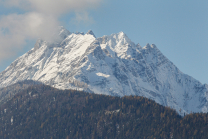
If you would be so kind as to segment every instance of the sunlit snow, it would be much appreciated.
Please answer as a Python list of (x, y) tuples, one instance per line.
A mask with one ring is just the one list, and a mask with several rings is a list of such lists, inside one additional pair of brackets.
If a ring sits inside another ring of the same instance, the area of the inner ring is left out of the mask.
[(20, 81), (28, 79), (36, 80), (60, 89), (72, 89), (83, 90), (100, 94), (114, 95), (116, 96), (135, 95), (147, 97), (165, 106), (168, 106), (177, 110), (182, 116), (184, 113), (197, 112), (208, 112), (208, 85), (204, 85), (193, 78), (183, 73), (157, 49), (157, 46), (148, 44), (143, 48), (138, 44), (136, 44), (129, 39), (126, 34), (122, 32), (99, 38), (95, 38), (94, 32), (90, 31), (86, 34), (80, 33), (71, 33), (63, 28), (62, 27), (59, 34), (62, 38), (61, 42), (50, 43), (40, 39), (36, 43), (34, 48), (22, 56), (18, 58), (0, 74), (0, 87), (5, 87)]

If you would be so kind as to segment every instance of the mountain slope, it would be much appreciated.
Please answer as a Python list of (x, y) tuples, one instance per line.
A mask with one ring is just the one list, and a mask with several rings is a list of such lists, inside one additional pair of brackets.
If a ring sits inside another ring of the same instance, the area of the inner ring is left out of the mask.
[(154, 138), (161, 139), (167, 138), (186, 139), (195, 138), (206, 139), (208, 135), (208, 120), (207, 122), (208, 114), (191, 114), (184, 117), (179, 116), (175, 110), (162, 106), (147, 98), (137, 96), (114, 97), (112, 96), (100, 95), (73, 90), (60, 90), (44, 85), (34, 85), (18, 93), (10, 100), (0, 106), (0, 139), (26, 139), (30, 138), (41, 139), (61, 138), (65, 139), (68, 138), (73, 139), (77, 138), (82, 139), (101, 139), (105, 138), (110, 139), (143, 139), (145, 138), (150, 139)]
[(183, 73), (158, 50), (156, 46), (147, 44), (143, 49), (139, 44), (135, 44), (122, 32), (108, 36), (104, 36), (100, 38), (96, 38), (92, 31), (85, 34), (81, 33), (71, 33), (61, 27), (60, 36), (61, 40), (54, 43), (50, 43), (42, 40), (38, 40), (33, 49), (17, 59), (4, 71), (0, 75), (0, 87), (5, 87), (22, 80), (35, 80), (60, 89), (69, 89), (67, 88), (83, 90), (90, 92), (94, 92), (98, 94), (103, 94), (119, 96), (130, 95), (134, 95), (143, 96), (154, 100), (158, 103), (175, 109), (183, 115), (183, 113), (198, 112), (207, 112), (208, 110), (207, 96), (208, 92), (208, 85), (204, 85), (193, 78)]

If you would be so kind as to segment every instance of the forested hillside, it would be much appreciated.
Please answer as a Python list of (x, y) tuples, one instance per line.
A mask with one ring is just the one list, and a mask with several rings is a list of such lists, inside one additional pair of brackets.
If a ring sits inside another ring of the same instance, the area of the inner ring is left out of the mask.
[(14, 84), (6, 87), (0, 88), (0, 105), (4, 103), (10, 99), (14, 97), (13, 96), (19, 92), (21, 92), (21, 91), (26, 89), (32, 85), (36, 85), (41, 84), (43, 83), (31, 80), (23, 80), (25, 81), (21, 81)]
[(91, 94), (74, 90), (60, 90), (44, 85), (34, 85), (18, 93), (7, 102), (1, 105), (0, 114), (0, 138), (3, 139), (59, 139), (123, 139), (161, 139), (165, 138), (182, 139), (204, 139), (208, 137), (208, 114), (191, 114), (184, 117), (179, 116), (176, 112), (170, 108), (162, 106), (147, 98), (135, 96), (121, 97), (123, 98), (103, 95)]

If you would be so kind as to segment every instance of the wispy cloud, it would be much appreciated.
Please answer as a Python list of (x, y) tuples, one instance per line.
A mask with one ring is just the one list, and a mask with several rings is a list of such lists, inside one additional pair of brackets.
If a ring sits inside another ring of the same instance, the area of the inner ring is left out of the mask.
[(78, 25), (82, 23), (86, 24), (87, 25), (94, 23), (94, 21), (92, 17), (90, 16), (88, 12), (84, 11), (85, 12), (76, 12), (75, 14), (75, 18), (72, 18), (71, 21), (73, 24), (78, 24)]
[(87, 12), (88, 9), (96, 8), (103, 0), (0, 0), (0, 4), (3, 4), (5, 7), (10, 8), (14, 7), (23, 10), (25, 14), (19, 14), (15, 13), (7, 15), (1, 15), (0, 18), (0, 62), (9, 57), (12, 56), (26, 44), (26, 40), (33, 39), (42, 38), (46, 40), (49, 40), (53, 37), (51, 32), (55, 32), (57, 28), (60, 24), (58, 19), (61, 15), (72, 12), (75, 12), (76, 17), (72, 20), (77, 23), (83, 22), (88, 24), (94, 22)]

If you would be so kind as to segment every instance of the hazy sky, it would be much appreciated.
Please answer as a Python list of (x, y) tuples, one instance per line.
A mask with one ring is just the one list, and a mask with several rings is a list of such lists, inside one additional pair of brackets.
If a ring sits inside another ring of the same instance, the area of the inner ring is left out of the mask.
[(99, 37), (122, 31), (134, 42), (144, 46), (148, 43), (154, 43), (166, 57), (170, 60), (183, 72), (193, 77), (203, 83), (208, 83), (208, 10), (208, 0), (202, 0), (198, 1), (194, 0), (176, 0), (172, 1), (156, 0), (130, 0), (126, 1), (114, 0), (59, 0), (41, 0), (0, 0), (0, 73), (17, 58), (32, 48), (37, 38), (51, 39), (51, 30), (56, 31), (56, 26), (63, 26), (72, 32), (86, 32), (90, 29), (92, 29), (95, 35)]

